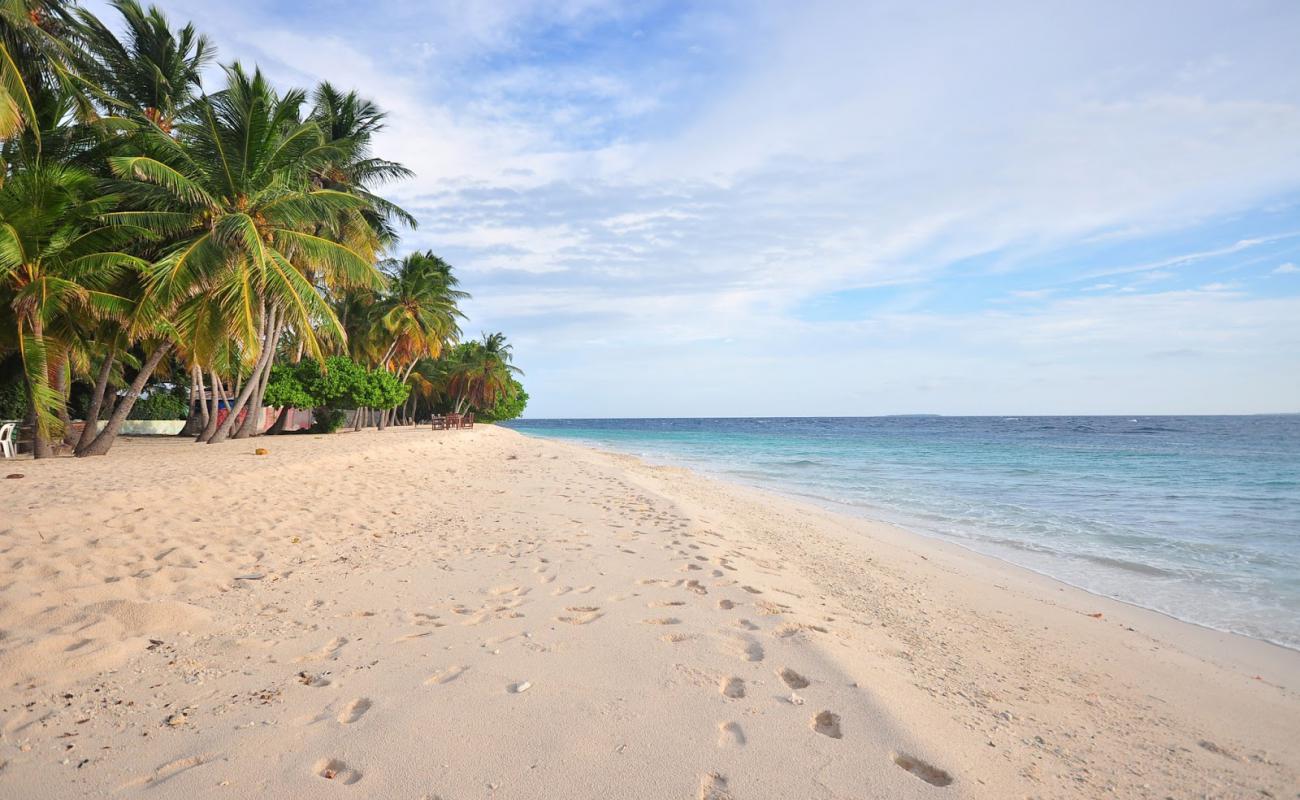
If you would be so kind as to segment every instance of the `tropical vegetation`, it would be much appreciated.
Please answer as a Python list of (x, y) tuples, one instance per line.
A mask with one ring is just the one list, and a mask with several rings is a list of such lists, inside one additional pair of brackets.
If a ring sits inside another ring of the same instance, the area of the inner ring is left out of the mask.
[(366, 98), (325, 83), (311, 91), (276, 88), (255, 65), (217, 64), (215, 46), (191, 25), (175, 27), (159, 9), (130, 0), (112, 0), (119, 24), (109, 25), (71, 0), (0, 0), (0, 409), (24, 416), (36, 458), (67, 450), (81, 456), (107, 453), (128, 418), (188, 418), (184, 433), (206, 443), (262, 435), (268, 408), (281, 409), (267, 433), (286, 432), (292, 408), (314, 409), (318, 430), (337, 428), (349, 413), (353, 427), (410, 424), (436, 413), (475, 411), (486, 421), (518, 416), (527, 400), (509, 344), (500, 332), (462, 342), (463, 292), (450, 264), (429, 251), (396, 255), (401, 229), (416, 227), (413, 216), (379, 193), (386, 184), (411, 176), (409, 170), (373, 151), (385, 114)]

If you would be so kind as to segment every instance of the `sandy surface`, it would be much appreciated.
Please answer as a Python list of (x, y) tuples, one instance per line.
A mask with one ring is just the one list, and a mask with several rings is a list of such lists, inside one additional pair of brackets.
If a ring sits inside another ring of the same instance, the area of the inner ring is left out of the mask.
[(123, 440), (106, 459), (6, 462), (27, 477), (0, 483), (0, 798), (107, 796), (175, 798), (733, 798), (1296, 797), (1300, 789), (1300, 653), (1204, 630), (1106, 600), (903, 531), (630, 459), (481, 426), (473, 431), (396, 430), (196, 445), (181, 441)]

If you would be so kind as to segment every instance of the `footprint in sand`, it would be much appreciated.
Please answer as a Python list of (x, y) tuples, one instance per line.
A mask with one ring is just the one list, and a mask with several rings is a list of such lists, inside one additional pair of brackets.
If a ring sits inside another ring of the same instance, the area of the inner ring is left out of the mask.
[(717, 607), (722, 610), (731, 610), (735, 608), (736, 604), (731, 600), (723, 598), (718, 600)]
[(717, 773), (709, 773), (701, 778), (696, 800), (733, 800), (733, 795), (729, 792), (727, 778)]
[(744, 680), (738, 677), (727, 677), (722, 680), (719, 689), (721, 694), (726, 697), (732, 699), (739, 699), (745, 697), (745, 685)]
[(314, 769), (317, 775), (323, 778), (347, 785), (355, 784), (363, 777), (361, 772), (348, 766), (345, 762), (338, 759), (322, 759), (316, 762)]
[(558, 621), (576, 625), (585, 625), (602, 617), (603, 614), (598, 607), (590, 606), (572, 606), (565, 609), (571, 613), (569, 615), (556, 617), (557, 622)]
[(759, 630), (759, 627), (747, 619), (739, 619), (733, 623), (735, 627), (750, 631)]
[(922, 760), (906, 754), (895, 753), (892, 758), (897, 765), (913, 775), (930, 784), (937, 787), (946, 787), (953, 782), (952, 776), (944, 770), (935, 767)]
[(673, 607), (677, 607), (686, 605), (684, 601), (671, 600), (667, 601), (659, 600), (661, 601), (652, 601), (646, 604), (650, 608)]
[(344, 637), (336, 637), (316, 651), (312, 653), (296, 658), (296, 662), (316, 661), (335, 658), (339, 650), (348, 643), (348, 639)]
[(430, 631), (421, 631), (423, 632), (410, 633), (399, 637), (392, 642), (397, 643), (410, 641), (430, 636), (433, 633)]
[(660, 618), (643, 619), (643, 623), (653, 625), (658, 625), (662, 626), (667, 625), (676, 625), (681, 623), (680, 619), (673, 617), (664, 617)]
[(446, 684), (459, 678), (469, 667), (458, 665), (453, 665), (432, 675), (424, 681), (425, 686), (433, 684), (439, 685)]
[(753, 662), (761, 662), (765, 655), (763, 646), (751, 636), (744, 634), (734, 634), (728, 640), (728, 647), (734, 654), (746, 661)]
[(745, 591), (754, 594), (763, 594), (762, 590), (756, 588), (748, 585), (743, 585), (741, 588)]
[(810, 681), (803, 676), (791, 669), (787, 668), (782, 668), (776, 672), (789, 688), (794, 689), (802, 689), (810, 686)]
[(339, 723), (344, 724), (350, 724), (359, 720), (372, 706), (372, 702), (367, 698), (359, 698), (350, 702), (339, 714), (337, 718)]
[(681, 632), (667, 633), (660, 637), (660, 640), (669, 643), (677, 643), (690, 640), (696, 638), (695, 635)]
[(718, 728), (719, 734), (717, 743), (719, 747), (736, 746), (743, 746), (746, 742), (746, 738), (740, 725), (735, 722), (725, 722), (719, 724)]
[(819, 633), (827, 633), (828, 629), (820, 626), (801, 623), (786, 623), (773, 630), (773, 636), (784, 639), (793, 637), (808, 631), (813, 631)]
[(829, 711), (823, 711), (814, 717), (810, 722), (812, 729), (816, 732), (834, 739), (841, 739), (840, 716)]

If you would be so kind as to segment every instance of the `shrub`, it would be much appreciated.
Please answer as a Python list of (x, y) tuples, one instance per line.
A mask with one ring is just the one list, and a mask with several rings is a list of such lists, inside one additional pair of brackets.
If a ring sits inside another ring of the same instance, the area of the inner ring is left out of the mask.
[(487, 422), (503, 421), (518, 418), (523, 412), (529, 399), (529, 395), (518, 381), (512, 378), (508, 389), (499, 396), (493, 406), (487, 409), (478, 409), (478, 416), (480, 421)]
[(139, 398), (132, 408), (128, 418), (135, 420), (183, 420), (187, 418), (189, 413), (189, 404), (185, 399), (178, 395), (159, 388), (154, 390), (147, 396)]
[(0, 385), (0, 420), (19, 420), (27, 418), (28, 402), (24, 384), (20, 381), (8, 382)]
[(324, 408), (318, 408), (313, 412), (314, 422), (309, 431), (316, 433), (334, 433), (343, 425), (346, 419), (346, 414), (342, 409)]

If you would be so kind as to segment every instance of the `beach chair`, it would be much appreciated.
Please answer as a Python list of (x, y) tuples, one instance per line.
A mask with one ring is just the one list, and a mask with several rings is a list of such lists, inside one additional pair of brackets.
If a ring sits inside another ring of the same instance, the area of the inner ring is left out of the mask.
[(8, 422), (0, 426), (0, 455), (6, 459), (15, 457), (16, 453), (16, 449), (13, 440), (13, 435), (16, 428), (16, 423)]
[(445, 416), (439, 415), (434, 415), (432, 418), (432, 430), (447, 430), (447, 420)]
[(474, 413), (468, 413), (462, 418), (461, 425), (462, 428), (472, 429), (474, 425)]

